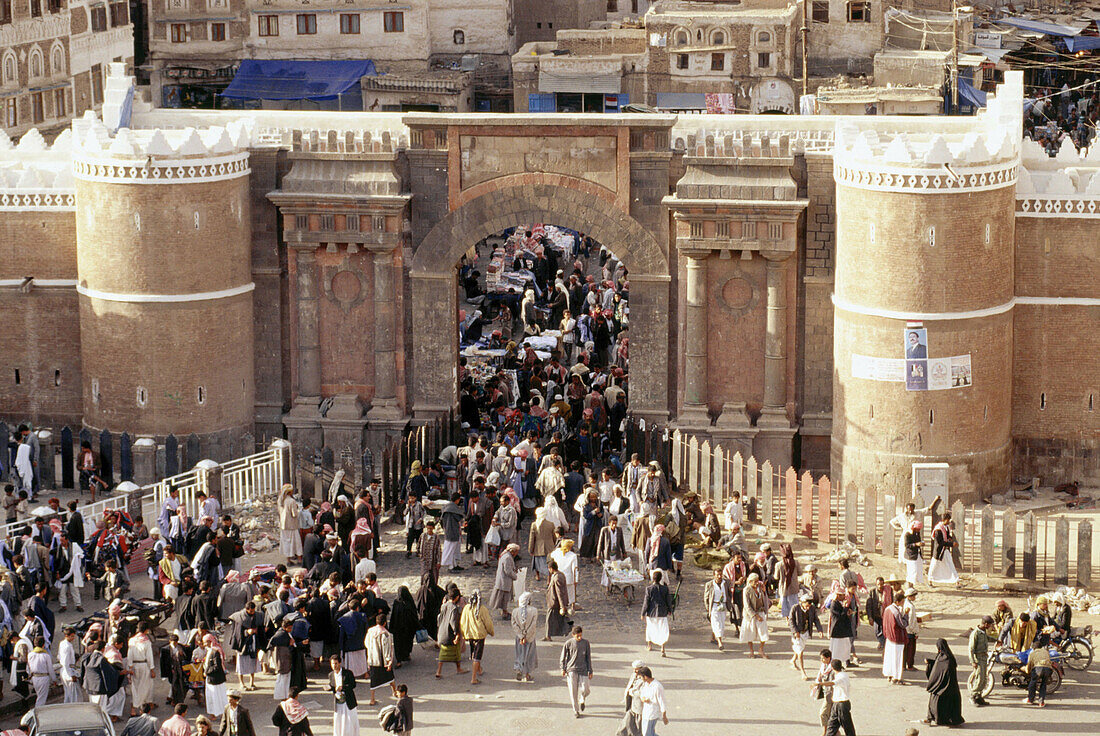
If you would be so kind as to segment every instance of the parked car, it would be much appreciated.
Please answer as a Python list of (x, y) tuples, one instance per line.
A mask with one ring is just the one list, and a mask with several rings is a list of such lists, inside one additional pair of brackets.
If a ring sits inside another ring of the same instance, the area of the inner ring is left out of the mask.
[(96, 703), (74, 703), (39, 706), (26, 713), (20, 722), (21, 729), (29, 736), (115, 736), (115, 730), (109, 717)]

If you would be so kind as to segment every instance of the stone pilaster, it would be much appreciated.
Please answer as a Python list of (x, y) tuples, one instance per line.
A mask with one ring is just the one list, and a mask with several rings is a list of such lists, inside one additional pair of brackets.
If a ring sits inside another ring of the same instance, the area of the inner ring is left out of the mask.
[(710, 250), (687, 250), (682, 252), (686, 258), (686, 277), (684, 406), (679, 418), (681, 424), (692, 426), (710, 426), (707, 410), (707, 304), (706, 300), (707, 258), (710, 254)]
[(772, 461), (778, 468), (791, 465), (793, 429), (787, 413), (787, 299), (786, 268), (791, 253), (787, 251), (762, 251), (762, 255), (767, 259), (766, 274), (767, 292), (763, 407), (757, 423), (758, 433), (754, 441), (754, 454), (759, 459)]
[(398, 407), (396, 393), (395, 332), (396, 328), (394, 255), (392, 249), (373, 251), (374, 289), (374, 395), (368, 415), (369, 420), (394, 420), (403, 418), (404, 412)]
[(320, 314), (318, 269), (315, 253), (310, 245), (309, 249), (295, 249), (296, 263), (296, 280), (298, 379), (292, 409), (283, 419), (290, 441), (301, 448), (320, 448), (324, 440), (320, 425), (321, 372), (320, 361)]

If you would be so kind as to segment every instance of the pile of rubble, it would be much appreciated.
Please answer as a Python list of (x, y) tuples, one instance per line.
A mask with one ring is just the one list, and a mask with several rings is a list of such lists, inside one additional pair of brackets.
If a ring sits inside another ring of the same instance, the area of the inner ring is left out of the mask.
[(1066, 603), (1071, 609), (1082, 612), (1086, 611), (1091, 615), (1100, 615), (1100, 599), (1090, 594), (1083, 588), (1077, 588), (1061, 586), (1046, 594), (1048, 599), (1052, 599), (1057, 594), (1061, 594), (1064, 598)]
[(267, 552), (277, 547), (279, 543), (279, 527), (278, 510), (274, 499), (247, 499), (237, 507), (234, 516), (241, 528), (246, 556)]
[(871, 566), (871, 562), (861, 550), (856, 545), (849, 541), (845, 541), (838, 545), (831, 551), (824, 555), (815, 558), (817, 561), (837, 563), (842, 559), (847, 559), (850, 563), (865, 566)]

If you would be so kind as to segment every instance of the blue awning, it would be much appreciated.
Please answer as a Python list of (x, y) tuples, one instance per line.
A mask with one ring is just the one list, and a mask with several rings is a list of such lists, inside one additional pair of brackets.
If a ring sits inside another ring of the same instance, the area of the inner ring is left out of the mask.
[(376, 75), (374, 63), (370, 60), (318, 61), (280, 60), (242, 60), (233, 81), (220, 96), (241, 99), (290, 100), (307, 100), (318, 101), (335, 99), (352, 88), (358, 88), (362, 77)]
[(1100, 48), (1100, 36), (1077, 36), (1075, 37), (1068, 37), (1064, 38), (1068, 51), (1072, 53), (1083, 50), (1097, 49)]
[(958, 90), (960, 102), (975, 107), (986, 107), (987, 93), (976, 88), (965, 79), (960, 78), (958, 81)]
[(1047, 35), (1051, 35), (1065, 37), (1072, 37), (1080, 34), (1080, 29), (1069, 26), (1046, 22), (1020, 18), (1010, 17), (997, 19), (992, 21), (993, 23), (1007, 25), (1030, 31)]

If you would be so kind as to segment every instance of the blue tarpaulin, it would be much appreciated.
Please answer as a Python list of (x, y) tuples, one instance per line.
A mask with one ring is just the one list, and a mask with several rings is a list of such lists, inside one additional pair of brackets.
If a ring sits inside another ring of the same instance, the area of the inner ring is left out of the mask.
[(1096, 49), (1100, 48), (1100, 36), (1077, 36), (1075, 37), (1068, 37), (1064, 38), (1068, 51), (1072, 53), (1083, 50)]
[(375, 64), (370, 60), (318, 61), (280, 60), (243, 60), (233, 80), (220, 96), (241, 99), (287, 100), (309, 100), (314, 101), (333, 100), (353, 88), (358, 89), (362, 76), (376, 76)]
[(960, 78), (958, 81), (958, 90), (960, 103), (969, 105), (973, 107), (985, 107), (987, 103), (987, 93), (976, 88), (967, 80)]

